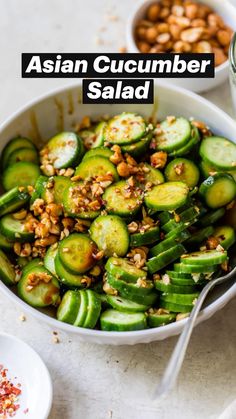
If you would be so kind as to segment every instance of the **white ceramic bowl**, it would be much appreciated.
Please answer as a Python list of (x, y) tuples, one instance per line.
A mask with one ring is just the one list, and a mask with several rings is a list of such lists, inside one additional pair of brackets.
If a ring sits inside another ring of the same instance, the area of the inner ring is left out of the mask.
[[(225, 63), (215, 68), (215, 78), (205, 78), (201, 79), (197, 78), (168, 78), (164, 79), (167, 82), (199, 93), (200, 92), (207, 91), (220, 85), (229, 77), (229, 63), (228, 59)], [(135, 53), (139, 52), (134, 39), (134, 31), (138, 21), (143, 18), (149, 5), (153, 4), (156, 0), (147, 0), (145, 1), (141, 0), (135, 7), (133, 11), (129, 16), (127, 23), (126, 36), (126, 41), (128, 52)], [(234, 5), (227, 0), (201, 0), (200, 2), (212, 7), (224, 20), (230, 27), (236, 31), (236, 4)], [(160, 82), (163, 79), (159, 79)]]
[[(39, 356), (29, 345), (13, 336), (7, 335), (9, 334), (0, 333), (0, 361), (3, 366), (8, 369), (8, 378), (16, 384), (20, 382), (22, 394), (19, 397), (19, 402), (20, 406), (14, 417), (16, 419), (47, 419), (51, 409), (52, 401), (52, 382), (48, 371), (45, 365)], [(23, 412), (28, 409), (27, 413)]]
[[(36, 100), (11, 117), (0, 129), (0, 149), (13, 137), (19, 134), (33, 139), (38, 143), (49, 138), (59, 131), (73, 129), (76, 122), (80, 121), (84, 115), (99, 116), (106, 114), (115, 114), (123, 112), (124, 110), (138, 112), (147, 117), (157, 114), (159, 119), (163, 118), (167, 115), (182, 115), (188, 117), (193, 117), (204, 120), (216, 133), (221, 134), (235, 141), (236, 124), (227, 114), (203, 98), (186, 90), (172, 86), (163, 84), (155, 86), (155, 105), (143, 105), (139, 104), (131, 105), (98, 105), (94, 104), (86, 105), (81, 105), (81, 84), (76, 84), (75, 86), (61, 89)], [(0, 290), (9, 297), (12, 302), (20, 305), (23, 311), (30, 313), (40, 320), (49, 324), (55, 329), (61, 329), (73, 334), (86, 341), (102, 344), (109, 344), (118, 345), (142, 343), (165, 339), (170, 336), (180, 333), (186, 321), (184, 320), (158, 328), (132, 332), (105, 332), (79, 328), (60, 322), (41, 311), (34, 309), (21, 300), (7, 287), (0, 280)], [(207, 303), (207, 307), (201, 312), (198, 321), (202, 321), (208, 318), (225, 305), (236, 293), (236, 286), (230, 283), (215, 289)]]

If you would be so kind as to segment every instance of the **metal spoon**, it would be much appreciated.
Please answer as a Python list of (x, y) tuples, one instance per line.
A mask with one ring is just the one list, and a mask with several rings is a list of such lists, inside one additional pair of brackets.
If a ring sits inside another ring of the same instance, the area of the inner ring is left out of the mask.
[(174, 387), (176, 381), (178, 376), (185, 357), (185, 355), (195, 323), (197, 317), (204, 301), (209, 292), (217, 285), (221, 284), (233, 278), (236, 274), (236, 265), (233, 270), (228, 274), (218, 278), (211, 280), (202, 290), (186, 324), (174, 349), (161, 381), (156, 389), (154, 394), (154, 398), (164, 395)]

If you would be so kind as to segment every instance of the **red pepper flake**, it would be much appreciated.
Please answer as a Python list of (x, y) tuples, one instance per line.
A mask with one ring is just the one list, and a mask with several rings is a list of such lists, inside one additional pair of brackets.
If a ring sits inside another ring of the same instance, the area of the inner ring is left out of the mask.
[(17, 402), (18, 402), (18, 397), (21, 393), (20, 384), (15, 385), (7, 378), (7, 374), (8, 370), (2, 365), (0, 365), (0, 416), (2, 419), (6, 419), (15, 415), (20, 406)]

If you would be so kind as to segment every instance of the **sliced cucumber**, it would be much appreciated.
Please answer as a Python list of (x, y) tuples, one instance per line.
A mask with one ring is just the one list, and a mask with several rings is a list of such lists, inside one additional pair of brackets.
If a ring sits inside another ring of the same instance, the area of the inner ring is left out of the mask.
[(140, 166), (141, 171), (137, 173), (136, 178), (140, 184), (141, 188), (143, 183), (145, 186), (147, 183), (151, 183), (154, 186), (161, 184), (165, 182), (165, 180), (164, 176), (161, 171), (152, 167), (152, 166), (145, 162), (146, 163), (141, 163)]
[(163, 293), (161, 297), (161, 300), (167, 302), (175, 304), (186, 305), (194, 305), (196, 301), (199, 296), (199, 292), (195, 292), (197, 293), (185, 294), (181, 294), (167, 293)]
[(174, 150), (178, 149), (184, 146), (188, 141), (191, 136), (191, 126), (189, 121), (182, 117), (177, 118), (168, 118), (160, 123), (160, 133), (156, 135), (156, 149), (170, 152)]
[(55, 257), (55, 270), (59, 280), (61, 284), (62, 284), (69, 288), (84, 288), (86, 284), (82, 282), (84, 275), (76, 274), (70, 272), (65, 268), (60, 260), (58, 252), (57, 253)]
[(210, 273), (215, 272), (218, 268), (218, 266), (216, 265), (192, 265), (181, 263), (175, 263), (174, 266), (174, 270), (181, 273), (193, 273), (191, 274), (200, 273)]
[(44, 264), (45, 268), (55, 276), (57, 276), (56, 270), (55, 267), (55, 258), (57, 254), (57, 246), (53, 245), (49, 247), (44, 258)]
[[(59, 293), (60, 289), (59, 284), (57, 280), (45, 267), (39, 265), (31, 268), (32, 269), (23, 270), (23, 273), (17, 287), (19, 297), (21, 298), (30, 305), (34, 307), (45, 307), (51, 305), (55, 305), (59, 298)], [(38, 283), (31, 288), (31, 283), (30, 279), (31, 275), (39, 279)], [(39, 278), (42, 276), (43, 275), (47, 275), (51, 276), (50, 282), (45, 282)]]
[(29, 186), (29, 185), (34, 186), (37, 180), (40, 175), (40, 170), (39, 166), (33, 163), (21, 161), (14, 164), (10, 166), (3, 172), (2, 181), (3, 186), (5, 190), (9, 191), (11, 189), (16, 187)]
[(0, 249), (4, 250), (5, 251), (11, 251), (9, 250), (13, 249), (14, 242), (13, 241), (9, 241), (4, 235), (0, 233)]
[(47, 144), (43, 150), (42, 155), (44, 152), (47, 154), (48, 160), (52, 162), (54, 167), (57, 169), (67, 168), (70, 167), (74, 167), (80, 162), (82, 158), (84, 153), (84, 149), (82, 141), (79, 136), (72, 132), (61, 132), (49, 140)]
[(13, 266), (11, 262), (2, 250), (0, 250), (0, 280), (2, 280), (6, 285), (11, 286), (16, 284), (16, 274)]
[(194, 150), (194, 147), (198, 144), (200, 140), (200, 136), (199, 131), (196, 127), (192, 127), (192, 136), (186, 144), (182, 147), (169, 153), (169, 156), (172, 157), (181, 157), (187, 155)]
[(199, 211), (197, 207), (190, 207), (179, 214), (179, 220), (178, 222), (173, 219), (172, 219), (162, 226), (162, 228), (166, 233), (174, 231), (177, 228), (181, 225), (186, 228), (186, 223), (188, 223), (196, 220), (197, 222), (197, 216), (199, 215)]
[(235, 168), (236, 164), (236, 145), (229, 140), (223, 137), (217, 137), (213, 136), (211, 137), (204, 138), (201, 144), (199, 152), (201, 156), (205, 161), (219, 169), (227, 170), (231, 170)]
[(101, 314), (100, 321), (101, 329), (104, 331), (128, 331), (141, 330), (147, 327), (146, 317), (144, 313), (135, 313), (123, 312), (117, 311), (113, 309), (108, 309)]
[(75, 174), (75, 176), (79, 176), (80, 178), (84, 180), (88, 180), (96, 178), (98, 176), (104, 176), (108, 173), (112, 174), (112, 176), (114, 181), (118, 181), (119, 177), (116, 168), (106, 157), (98, 156), (94, 156), (82, 161), (76, 169)]
[(113, 152), (107, 147), (96, 147), (91, 149), (86, 152), (83, 158), (83, 162), (84, 161), (91, 157), (99, 156), (104, 157), (109, 159), (113, 154)]
[(13, 214), (8, 214), (3, 216), (0, 220), (0, 230), (5, 237), (10, 240), (16, 242), (32, 242), (34, 239), (34, 233), (30, 232), (25, 229), (25, 220), (21, 220), (15, 219)]
[(74, 324), (75, 321), (77, 316), (80, 304), (80, 294), (76, 291), (75, 291), (70, 290), (65, 293), (59, 306), (57, 310), (57, 319), (60, 321), (65, 322), (70, 324)]
[(88, 295), (86, 291), (84, 290), (79, 290), (78, 293), (80, 297), (80, 302), (77, 315), (73, 323), (75, 327), (76, 326), (79, 327), (83, 327), (86, 318), (88, 307)]
[(201, 185), (199, 189), (200, 196), (203, 198), (208, 207), (215, 209), (222, 207), (233, 201), (236, 196), (236, 183), (231, 175), (226, 173), (222, 173), (212, 176), (208, 177)]
[[(49, 189), (51, 193), (52, 193), (54, 198), (54, 202), (57, 204), (62, 204), (64, 195), (67, 188), (71, 185), (71, 181), (69, 177), (63, 176), (55, 176), (47, 180), (51, 183), (53, 183), (53, 187)], [(44, 189), (41, 194), (42, 199), (44, 199), (46, 203), (47, 201), (47, 190), (44, 185)]]
[(158, 226), (153, 226), (148, 230), (142, 233), (137, 233), (131, 234), (130, 239), (130, 246), (133, 247), (141, 246), (146, 245), (152, 244), (158, 241), (160, 237), (159, 228)]
[(8, 142), (6, 146), (4, 147), (1, 158), (1, 164), (3, 169), (5, 169), (8, 164), (8, 160), (11, 154), (15, 151), (21, 148), (27, 148), (36, 150), (35, 146), (32, 141), (26, 138), (22, 137), (17, 137)]
[(189, 188), (193, 188), (198, 184), (200, 175), (199, 169), (193, 161), (183, 158), (177, 158), (173, 160), (166, 166), (165, 171), (165, 176), (168, 181), (181, 181), (185, 183), (186, 183)]
[(146, 124), (143, 118), (139, 115), (132, 113), (125, 113), (114, 116), (108, 123), (105, 129), (105, 141), (110, 142), (108, 143), (115, 144), (124, 145), (131, 144), (141, 139), (146, 133)]
[(186, 252), (185, 248), (180, 244), (177, 244), (171, 248), (148, 260), (146, 264), (150, 273), (152, 274), (160, 270), (166, 266), (173, 262), (178, 258), (184, 253)]
[(179, 243), (181, 243), (188, 239), (190, 237), (190, 233), (186, 230), (184, 230), (174, 237), (170, 237), (165, 239), (150, 249), (150, 255), (152, 256), (156, 256), (165, 251), (169, 249)]
[[(172, 271), (167, 271), (166, 273), (169, 277), (171, 281), (171, 284), (183, 287), (184, 286), (195, 286), (196, 284), (191, 274), (183, 273)], [(200, 276), (199, 280), (205, 279), (201, 277)], [(200, 273), (199, 275), (201, 275)]]
[(212, 226), (209, 226), (198, 230), (192, 234), (190, 238), (187, 240), (186, 244), (190, 246), (195, 246), (200, 244), (206, 239), (210, 236), (213, 235), (214, 229)]
[(108, 187), (103, 195), (103, 199), (105, 202), (106, 209), (108, 213), (117, 215), (125, 217), (130, 217), (136, 214), (141, 206), (142, 202), (142, 196), (141, 192), (139, 188), (134, 188), (130, 193), (130, 188), (128, 183), (124, 179)]
[(60, 260), (66, 269), (70, 272), (77, 274), (82, 274), (86, 272), (93, 267), (96, 263), (95, 255), (97, 250), (95, 243), (87, 236), (83, 234), (77, 233), (73, 233), (61, 241), (58, 248), (58, 253)]
[(220, 244), (224, 249), (228, 249), (230, 247), (235, 243), (236, 239), (235, 231), (234, 231), (233, 227), (232, 227), (228, 225), (222, 225), (224, 226), (219, 226), (215, 228), (214, 232), (212, 235), (219, 239), (220, 243)]
[(160, 301), (160, 306), (165, 309), (177, 313), (190, 313), (193, 308), (193, 306), (191, 305), (185, 305), (177, 304), (165, 301), (161, 298)]
[(106, 122), (102, 121), (97, 124), (96, 125), (94, 129), (95, 136), (95, 140), (94, 141), (91, 145), (91, 148), (95, 148), (100, 147), (103, 145), (105, 137), (104, 133), (106, 125)]
[(195, 292), (196, 291), (196, 287), (193, 285), (178, 285), (171, 283), (166, 284), (164, 280), (155, 280), (154, 283), (157, 290), (164, 293), (186, 294), (190, 294)]
[(225, 212), (225, 208), (219, 208), (219, 209), (209, 212), (200, 218), (197, 224), (198, 225), (203, 227), (208, 226), (215, 223), (224, 216)]
[(206, 250), (202, 251), (199, 251), (188, 254), (182, 255), (181, 257), (181, 261), (183, 264), (192, 265), (207, 265), (208, 267), (208, 264), (213, 265), (221, 264), (227, 260), (227, 252), (222, 250)]
[(36, 182), (34, 186), (34, 190), (31, 196), (30, 203), (30, 205), (32, 205), (36, 199), (42, 198), (41, 197), (42, 195), (45, 190), (48, 180), (48, 177), (42, 175), (38, 177)]
[(147, 272), (141, 269), (136, 267), (134, 264), (130, 263), (128, 259), (114, 257), (110, 257), (107, 262), (105, 266), (106, 271), (113, 276), (119, 279), (123, 280), (127, 282), (131, 282), (136, 283), (140, 278), (144, 280), (147, 276)]
[(99, 216), (100, 212), (101, 204), (100, 200), (98, 203), (98, 210), (94, 210), (91, 204), (94, 200), (94, 196), (93, 198), (90, 192), (86, 196), (86, 202), (85, 199), (85, 195), (81, 194), (84, 187), (84, 182), (72, 182), (65, 190), (62, 202), (63, 202), (64, 210), (67, 215), (76, 218), (89, 219), (93, 219)]
[(98, 321), (101, 311), (101, 300), (97, 294), (93, 291), (91, 290), (87, 290), (83, 292), (87, 292), (88, 299), (88, 303), (86, 316), (84, 322), (83, 327), (93, 329), (96, 325)]
[(10, 213), (17, 210), (21, 208), (28, 202), (30, 197), (27, 191), (22, 191), (17, 187), (15, 187), (7, 192), (1, 196), (0, 197), (0, 216)]
[(138, 141), (132, 144), (125, 145), (121, 146), (121, 149), (123, 153), (127, 153), (133, 157), (136, 158), (145, 155), (148, 150), (152, 138), (152, 134), (150, 134), (142, 138)]
[(152, 328), (163, 326), (164, 326), (175, 321), (176, 319), (176, 315), (175, 313), (161, 314), (155, 313), (157, 312), (152, 313), (148, 312), (147, 321), (149, 327)]
[(96, 218), (93, 222), (90, 227), (90, 235), (92, 239), (97, 245), (99, 249), (104, 251), (104, 255), (108, 257), (112, 256), (115, 254), (120, 257), (125, 256), (128, 250), (129, 246), (129, 235), (127, 227), (124, 221), (120, 217), (113, 215), (104, 215)]
[(151, 191), (147, 192), (144, 200), (147, 207), (151, 209), (159, 211), (166, 210), (174, 210), (180, 207), (186, 203), (188, 197), (189, 189), (185, 183), (181, 182), (168, 182), (163, 184), (155, 186)]
[(107, 301), (110, 305), (113, 308), (119, 311), (124, 311), (129, 313), (144, 312), (150, 307), (148, 306), (143, 304), (139, 304), (119, 296), (107, 295)]
[(30, 162), (37, 164), (39, 163), (39, 159), (37, 151), (33, 148), (21, 148), (12, 152), (9, 157), (7, 161), (7, 167), (13, 164), (21, 161)]

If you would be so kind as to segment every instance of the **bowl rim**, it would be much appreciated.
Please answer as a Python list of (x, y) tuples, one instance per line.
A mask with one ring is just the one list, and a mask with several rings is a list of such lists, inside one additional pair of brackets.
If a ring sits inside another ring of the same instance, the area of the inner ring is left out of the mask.
[[(41, 320), (53, 327), (60, 329), (66, 332), (75, 334), (82, 337), (100, 338), (110, 338), (109, 340), (120, 337), (121, 341), (124, 342), (124, 337), (127, 341), (131, 338), (153, 337), (153, 340), (165, 331), (168, 336), (164, 336), (163, 339), (169, 336), (175, 335), (181, 332), (188, 319), (183, 319), (173, 323), (164, 326), (136, 331), (115, 332), (81, 328), (60, 321), (48, 315), (29, 305), (22, 300), (1, 281), (0, 282), (0, 290), (13, 301), (28, 313), (33, 315), (36, 319)], [(76, 81), (66, 86), (54, 88), (49, 91), (44, 93), (29, 101), (24, 105), (20, 107), (0, 125), (0, 134), (12, 122), (19, 116), (33, 107), (46, 100), (52, 98), (58, 94), (62, 94), (68, 90), (81, 89), (82, 85), (82, 80)], [(236, 122), (225, 112), (208, 100), (195, 93), (184, 88), (175, 86), (165, 82), (160, 82), (159, 86), (166, 89), (174, 92), (183, 94), (190, 99), (194, 99), (203, 104), (209, 107), (214, 111), (221, 112), (226, 120), (231, 124), (233, 123), (236, 129)], [(221, 308), (233, 298), (236, 294), (236, 282), (229, 289), (213, 302), (203, 309), (199, 314), (196, 324), (200, 323), (210, 317), (216, 312), (218, 307)], [(156, 88), (159, 87), (156, 83)], [(107, 343), (105, 339), (104, 344)]]
[[(155, 2), (155, 0), (139, 0), (139, 2), (135, 5), (133, 7), (129, 16), (127, 20), (126, 29), (126, 35), (127, 45), (132, 44), (132, 49), (136, 51), (132, 52), (140, 53), (139, 49), (137, 48), (133, 33), (134, 25), (137, 15), (144, 6), (146, 2), (146, 9), (150, 3), (151, 4)], [(234, 12), (234, 13), (236, 17), (236, 8), (233, 4), (228, 1), (230, 0), (224, 0), (224, 5), (222, 1), (222, 6), (230, 13)], [(228, 69), (230, 60), (228, 56), (227, 61), (216, 67), (215, 68), (215, 75)], [(204, 3), (204, 0), (201, 0), (201, 3)]]

